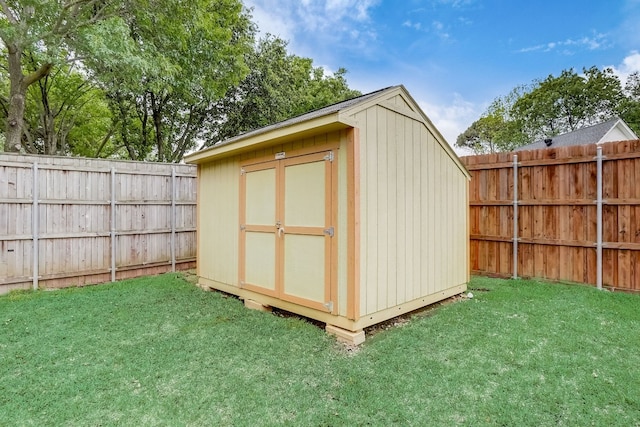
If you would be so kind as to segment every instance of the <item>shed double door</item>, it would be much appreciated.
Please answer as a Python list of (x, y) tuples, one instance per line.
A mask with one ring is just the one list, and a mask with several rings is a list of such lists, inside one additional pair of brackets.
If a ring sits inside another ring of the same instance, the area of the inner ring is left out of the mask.
[(280, 159), (260, 163), (243, 165), (241, 173), (240, 240), (240, 285), (244, 288), (316, 309), (333, 312), (331, 298), (331, 240), (334, 233), (332, 225), (332, 196), (333, 190), (332, 175), (333, 151), (324, 151), (311, 154), (289, 157), (283, 152), (275, 156)]

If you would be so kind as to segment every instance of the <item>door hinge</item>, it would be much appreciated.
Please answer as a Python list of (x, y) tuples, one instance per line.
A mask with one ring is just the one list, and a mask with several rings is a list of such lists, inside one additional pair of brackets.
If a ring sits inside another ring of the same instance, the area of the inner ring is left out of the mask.
[(331, 151), (326, 154), (328, 155), (325, 155), (324, 160), (326, 160), (332, 162), (333, 162), (334, 158), (334, 156), (333, 151)]
[(243, 231), (247, 228), (246, 227), (245, 225), (240, 225), (240, 230)]
[(333, 237), (334, 235), (334, 227), (330, 227), (323, 230), (323, 232), (324, 234), (330, 236), (328, 237)]
[(324, 304), (323, 305), (327, 308), (329, 312), (333, 312), (333, 301), (330, 301)]
[(240, 170), (240, 174), (241, 176), (245, 174), (246, 172), (242, 167)]

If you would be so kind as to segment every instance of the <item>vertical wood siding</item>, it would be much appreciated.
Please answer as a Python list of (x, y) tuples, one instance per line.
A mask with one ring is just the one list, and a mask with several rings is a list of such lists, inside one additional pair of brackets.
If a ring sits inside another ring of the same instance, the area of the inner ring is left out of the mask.
[(234, 158), (220, 160), (200, 166), (199, 197), (199, 232), (198, 265), (199, 275), (210, 279), (237, 286), (238, 282), (238, 263), (239, 191), (240, 169), (238, 159)]
[[(518, 152), (518, 233), (519, 237), (517, 265), (520, 276), (596, 284), (596, 144)], [(609, 287), (640, 292), (640, 184), (640, 140), (603, 143), (603, 284)], [(488, 155), (466, 157), (462, 159), (473, 175), (469, 192), (471, 237), (471, 267), (474, 272), (510, 276), (513, 270), (513, 185), (512, 152)]]
[[(33, 280), (33, 163), (38, 164), (38, 267), (39, 287), (60, 287), (104, 282), (111, 279), (111, 214), (115, 215), (116, 277), (122, 278), (171, 270), (172, 184), (172, 167), (176, 172), (175, 229), (175, 256), (178, 269), (194, 267), (196, 246), (195, 223), (195, 201), (196, 182), (194, 166), (71, 158), (2, 154), (0, 158), (0, 292), (30, 287)], [(115, 212), (111, 212), (111, 169), (115, 170)]]
[(361, 314), (372, 313), (456, 286), (466, 283), (468, 274), (466, 176), (423, 124), (414, 119), (379, 106), (374, 106), (356, 115), (360, 125), (361, 157), (361, 250), (360, 254)]

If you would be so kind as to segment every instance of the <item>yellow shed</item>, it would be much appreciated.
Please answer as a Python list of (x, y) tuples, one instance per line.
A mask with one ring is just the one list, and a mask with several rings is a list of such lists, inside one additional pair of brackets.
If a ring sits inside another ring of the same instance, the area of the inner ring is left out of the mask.
[(248, 305), (273, 306), (327, 323), (328, 331), (347, 341), (358, 343), (364, 340), (364, 328), (464, 292), (469, 278), (468, 183), (470, 176), (454, 152), (402, 85), (386, 88), (235, 137), (188, 156), (186, 162), (198, 164), (198, 185), (197, 266), (200, 285), (237, 295)]

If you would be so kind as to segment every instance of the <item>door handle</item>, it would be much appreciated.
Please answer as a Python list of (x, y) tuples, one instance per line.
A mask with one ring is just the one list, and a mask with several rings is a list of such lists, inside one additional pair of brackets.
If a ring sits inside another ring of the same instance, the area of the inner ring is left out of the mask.
[(285, 231), (284, 227), (279, 227), (278, 230), (278, 237), (281, 237), (282, 235)]

